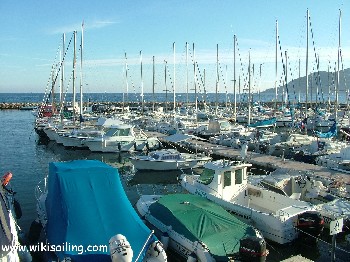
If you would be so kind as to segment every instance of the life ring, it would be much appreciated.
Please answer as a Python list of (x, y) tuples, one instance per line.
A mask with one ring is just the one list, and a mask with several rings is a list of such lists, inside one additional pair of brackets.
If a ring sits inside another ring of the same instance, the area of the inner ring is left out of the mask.
[(10, 172), (8, 172), (2, 177), (1, 182), (3, 187), (4, 185), (4, 187), (8, 185), (8, 184), (12, 178), (12, 173)]

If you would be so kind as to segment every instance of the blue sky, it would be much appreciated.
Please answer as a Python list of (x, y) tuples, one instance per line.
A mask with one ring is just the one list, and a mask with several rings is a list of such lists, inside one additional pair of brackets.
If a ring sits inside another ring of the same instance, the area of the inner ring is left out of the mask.
[[(242, 88), (247, 82), (249, 52), (255, 71), (251, 71), (252, 87), (255, 91), (273, 87), (276, 79), (278, 83), (283, 79), (282, 58), (278, 50), (277, 77), (275, 71), (275, 50), (276, 20), (278, 21), (278, 32), (284, 63), (286, 50), (288, 57), (288, 81), (299, 76), (299, 59), (301, 76), (305, 75), (306, 39), (306, 13), (309, 8), (311, 25), (309, 32), (309, 73), (316, 70), (315, 54), (320, 60), (320, 70), (327, 71), (330, 66), (332, 72), (337, 61), (339, 10), (342, 10), (341, 48), (344, 68), (348, 68), (350, 60), (350, 1), (344, 0), (295, 0), (291, 1), (273, 0), (218, 1), (210, 0), (184, 1), (165, 0), (131, 1), (109, 0), (101, 1), (79, 0), (75, 1), (29, 0), (1, 0), (0, 7), (0, 92), (44, 92), (51, 82), (52, 65), (59, 62), (59, 51), (62, 47), (62, 34), (66, 33), (66, 48), (74, 30), (77, 30), (77, 87), (82, 73), (85, 92), (126, 92), (127, 83), (129, 93), (139, 93), (143, 82), (144, 92), (151, 92), (153, 71), (152, 57), (155, 56), (155, 90), (162, 93), (165, 88), (172, 92), (174, 85), (177, 92), (186, 92), (186, 83), (193, 90), (195, 79), (193, 69), (193, 60), (198, 64), (197, 78), (202, 78), (207, 92), (215, 92), (217, 73), (217, 45), (218, 49), (219, 92), (233, 93), (233, 36), (237, 35), (236, 60), (236, 81), (240, 76)], [(72, 81), (73, 45), (70, 45), (65, 60), (65, 72), (64, 89), (71, 93)], [(83, 70), (80, 69), (80, 51), (81, 25), (84, 20)], [(128, 75), (126, 80), (125, 67), (126, 60), (128, 68)], [(186, 42), (188, 42), (188, 55), (186, 60)], [(175, 42), (175, 67), (173, 44)], [(193, 57), (193, 43), (196, 49)], [(141, 60), (143, 75), (141, 79)]]

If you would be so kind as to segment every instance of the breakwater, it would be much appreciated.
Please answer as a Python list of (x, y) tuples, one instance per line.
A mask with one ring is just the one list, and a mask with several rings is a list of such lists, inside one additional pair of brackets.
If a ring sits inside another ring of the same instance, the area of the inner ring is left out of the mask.
[(12, 109), (23, 110), (31, 110), (39, 106), (39, 103), (0, 103), (0, 110)]

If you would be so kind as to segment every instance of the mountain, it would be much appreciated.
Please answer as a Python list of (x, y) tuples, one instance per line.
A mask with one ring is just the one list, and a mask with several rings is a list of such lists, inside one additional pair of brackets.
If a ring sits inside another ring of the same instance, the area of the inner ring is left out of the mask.
[[(319, 73), (317, 72), (310, 73), (308, 78), (309, 82), (309, 89), (308, 91), (309, 95), (313, 94), (313, 98), (316, 94), (316, 87), (320, 95), (323, 91), (323, 94), (328, 95), (329, 90), (328, 86), (330, 86), (331, 93), (334, 93), (336, 78), (335, 72), (320, 71)], [(288, 81), (287, 86), (288, 91), (290, 95), (294, 94), (298, 95), (300, 91), (300, 93), (305, 95), (306, 83), (306, 76), (301, 77), (290, 81)], [(350, 68), (339, 71), (339, 92), (344, 92), (350, 88)], [(268, 95), (275, 94), (275, 89), (276, 88), (272, 87), (260, 93), (264, 95)], [(278, 93), (280, 97), (285, 86), (285, 85), (278, 87)]]

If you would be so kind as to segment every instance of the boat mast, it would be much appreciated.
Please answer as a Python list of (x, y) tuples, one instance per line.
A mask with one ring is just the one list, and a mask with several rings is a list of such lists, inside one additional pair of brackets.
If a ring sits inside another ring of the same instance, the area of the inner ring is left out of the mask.
[[(288, 96), (288, 87), (287, 85), (288, 81), (287, 83), (288, 69), (288, 63), (287, 58), (288, 60), (287, 51), (285, 51), (286, 66), (285, 67), (285, 91), (286, 89), (285, 98), (289, 97)], [(287, 98), (285, 102), (285, 107), (287, 108), (289, 100), (288, 102)]]
[(188, 80), (189, 82), (188, 73), (188, 42), (186, 42), (186, 96), (187, 108), (188, 111), (189, 107), (189, 85)]
[(60, 92), (60, 100), (62, 106), (63, 100), (63, 96), (64, 90), (63, 92), (64, 84), (64, 62), (65, 46), (65, 33), (63, 33), (62, 40), (62, 48), (61, 55), (62, 53), (61, 62), (61, 75)]
[(197, 91), (196, 76), (196, 69), (195, 54), (195, 47), (193, 42), (193, 53), (194, 69), (194, 83), (195, 99), (195, 111), (197, 115), (198, 111), (198, 104), (197, 99), (198, 101), (197, 95)]
[[(128, 69), (127, 60), (126, 51), (125, 53), (125, 73), (126, 89), (126, 97), (125, 102), (128, 106), (128, 89), (129, 91), (128, 82)], [(124, 110), (124, 106), (123, 107), (123, 112)], [(124, 105), (124, 103), (122, 104)]]
[(174, 77), (173, 82), (173, 112), (175, 116), (176, 108), (176, 96), (175, 79), (175, 68), (176, 70), (175, 64), (176, 60), (175, 62), (175, 42), (173, 42), (173, 79)]
[(276, 37), (275, 54), (275, 109), (277, 112), (277, 108), (278, 92), (277, 84), (278, 72), (277, 62), (278, 46), (278, 22), (276, 19)]
[(164, 60), (165, 65), (164, 69), (165, 85), (165, 91), (164, 89), (165, 93), (165, 112), (169, 111), (168, 110), (168, 103), (167, 96), (168, 92), (167, 83), (167, 62), (168, 61)]
[(76, 110), (75, 106), (76, 98), (76, 89), (75, 85), (76, 75), (75, 76), (76, 72), (76, 37), (77, 31), (74, 31), (74, 47), (73, 64), (73, 97), (73, 102), (72, 100), (73, 108), (73, 123), (75, 126), (76, 116)]
[(82, 72), (83, 68), (83, 31), (84, 23), (83, 21), (81, 28), (81, 50), (80, 69), (80, 124), (83, 120), (83, 76)]
[(251, 119), (251, 103), (250, 105), (251, 101), (251, 74), (250, 70), (251, 72), (250, 55), (250, 51), (249, 49), (249, 54), (248, 71), (248, 77), (249, 75), (248, 80), (248, 120), (247, 124), (250, 125)]
[(152, 107), (153, 113), (155, 110), (155, 58), (153, 55), (153, 73), (152, 86), (153, 102)]
[(330, 80), (329, 82), (330, 78), (329, 80), (330, 76), (330, 66), (328, 63), (328, 71), (327, 76), (328, 92), (328, 112), (330, 112), (330, 95), (331, 93), (330, 88), (331, 90), (330, 85)]
[(219, 67), (218, 62), (219, 64), (218, 57), (218, 43), (217, 45), (217, 50), (216, 54), (217, 52), (216, 59), (217, 57), (216, 62), (216, 71), (217, 71), (216, 88), (215, 105), (215, 114), (217, 118), (218, 112), (218, 97), (219, 81)]
[(143, 87), (144, 89), (143, 84), (143, 77), (142, 62), (142, 49), (140, 52), (140, 66), (141, 82), (141, 91), (142, 107), (142, 116), (144, 113), (144, 92)]
[(335, 121), (338, 122), (338, 106), (339, 100), (338, 102), (339, 88), (339, 78), (340, 66), (340, 62), (341, 44), (341, 10), (339, 10), (339, 28), (338, 49), (338, 57), (337, 74), (336, 88), (335, 105)]
[(298, 74), (299, 78), (298, 76), (299, 91), (298, 103), (300, 103), (300, 97), (301, 83), (301, 79), (300, 81), (301, 77), (301, 61), (299, 58), (299, 67)]
[[(307, 36), (306, 39), (307, 43), (306, 41), (306, 82), (305, 99), (305, 119), (307, 119), (308, 105), (308, 86), (309, 82), (308, 77), (308, 54), (309, 36), (309, 11), (307, 8), (307, 19), (306, 36)], [(307, 133), (307, 128), (305, 128), (305, 133)]]
[(234, 102), (233, 115), (235, 122), (236, 120), (236, 109), (237, 105), (236, 98), (236, 35), (234, 35), (234, 81), (233, 79), (234, 83)]

